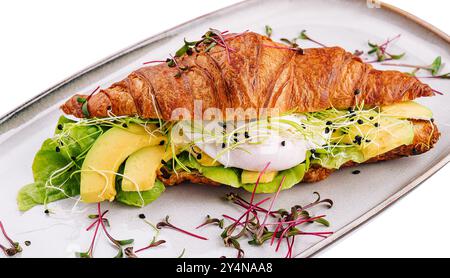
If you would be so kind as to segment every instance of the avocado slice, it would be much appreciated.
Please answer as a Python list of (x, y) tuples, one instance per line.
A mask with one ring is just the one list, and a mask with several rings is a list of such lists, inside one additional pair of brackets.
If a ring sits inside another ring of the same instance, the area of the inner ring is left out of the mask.
[(407, 101), (385, 106), (381, 106), (381, 113), (385, 116), (393, 117), (397, 118), (406, 119), (415, 119), (430, 120), (433, 116), (432, 111), (428, 108), (420, 104), (413, 101)]
[(124, 177), (122, 180), (122, 190), (127, 192), (132, 191), (138, 191), (140, 192), (152, 189), (155, 183), (156, 175), (156, 171), (161, 167), (161, 160), (165, 151), (165, 146), (148, 146), (150, 147), (145, 147), (131, 154), (125, 163), (124, 173)]
[(128, 156), (134, 152), (144, 147), (157, 145), (166, 138), (162, 136), (156, 136), (148, 133), (141, 125), (131, 124), (127, 128), (117, 127), (113, 127), (100, 136), (96, 140), (87, 154), (82, 166), (80, 186), (80, 193), (82, 201), (87, 203), (98, 202), (106, 200), (112, 201), (116, 195), (115, 184), (115, 174), (119, 167)]
[(356, 124), (351, 126), (342, 140), (342, 143), (352, 144), (356, 146), (362, 153), (364, 161), (387, 152), (397, 147), (404, 145), (408, 145), (412, 143), (414, 138), (414, 130), (413, 125), (410, 121), (389, 117), (378, 117), (372, 122), (367, 121), (362, 124)]
[[(247, 184), (256, 183), (257, 180), (260, 174), (260, 172), (251, 171), (243, 170), (241, 174), (241, 181), (243, 184)], [(270, 172), (266, 172), (261, 175), (259, 182), (262, 183), (267, 183), (272, 182), (275, 177), (277, 176), (278, 172), (276, 171), (272, 171)]]

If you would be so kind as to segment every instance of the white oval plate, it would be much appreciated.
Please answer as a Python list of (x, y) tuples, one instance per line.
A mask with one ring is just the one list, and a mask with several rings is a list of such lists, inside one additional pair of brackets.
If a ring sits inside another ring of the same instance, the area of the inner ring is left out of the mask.
[[(0, 120), (0, 175), (4, 181), (0, 186), (0, 217), (12, 237), (24, 245), (24, 251), (18, 256), (29, 257), (73, 257), (75, 251), (84, 251), (88, 249), (92, 233), (83, 231), (90, 222), (87, 215), (95, 212), (95, 205), (78, 204), (75, 212), (71, 211), (75, 201), (64, 200), (49, 205), (56, 213), (46, 217), (42, 207), (36, 207), (25, 213), (18, 212), (15, 200), (17, 192), (23, 185), (32, 182), (31, 167), (34, 156), (44, 139), (51, 136), (57, 119), (62, 114), (57, 107), (68, 97), (78, 92), (89, 92), (98, 85), (105, 87), (142, 65), (144, 61), (166, 58), (169, 50), (173, 53), (182, 43), (184, 37), (190, 40), (200, 37), (209, 27), (240, 32), (248, 29), (262, 33), (266, 24), (273, 26), (274, 39), (294, 37), (305, 28), (311, 36), (327, 45), (339, 45), (350, 51), (357, 49), (367, 50), (367, 41), (381, 42), (400, 33), (402, 38), (393, 45), (392, 52), (408, 52), (404, 62), (428, 64), (439, 54), (446, 63), (450, 61), (448, 36), (415, 18), (385, 5), (380, 8), (368, 8), (365, 1), (324, 0), (314, 1), (267, 0), (263, 1), (247, 1), (204, 16), (148, 39), (108, 58), (62, 82), (13, 111)], [(310, 256), (325, 246), (361, 224), (419, 184), (449, 161), (450, 145), (449, 135), (450, 131), (450, 80), (429, 80), (431, 87), (447, 93), (442, 96), (419, 100), (432, 109), (442, 135), (436, 147), (424, 155), (359, 167), (361, 174), (351, 175), (352, 168), (339, 171), (326, 180), (315, 184), (301, 184), (281, 193), (275, 206), (281, 208), (289, 208), (295, 204), (304, 204), (314, 199), (313, 191), (318, 191), (325, 198), (331, 198), (336, 203), (332, 209), (324, 210), (332, 226), (326, 230), (336, 232), (324, 241), (314, 237), (297, 238), (294, 253), (302, 257)], [(189, 184), (170, 188), (155, 202), (142, 209), (127, 207), (117, 204), (103, 204), (104, 209), (110, 209), (108, 216), (111, 226), (111, 233), (120, 239), (135, 238), (135, 247), (141, 247), (149, 243), (153, 235), (152, 229), (137, 217), (144, 212), (150, 222), (156, 223), (169, 214), (172, 222), (181, 227), (191, 230), (203, 221), (206, 215), (219, 216), (225, 213), (236, 217), (240, 211), (220, 199), (232, 189), (228, 187), (212, 187)], [(189, 237), (167, 229), (161, 231), (160, 239), (166, 239), (168, 244), (140, 254), (150, 257), (177, 257), (185, 247), (185, 257), (235, 257), (235, 249), (224, 247), (219, 236), (221, 231), (214, 225), (196, 231), (210, 240), (204, 241)], [(247, 257), (284, 257), (286, 250), (285, 245), (276, 253), (273, 246), (253, 247), (243, 244)], [(112, 257), (116, 252), (102, 235), (95, 249), (95, 256)], [(28, 239), (33, 243), (28, 248), (22, 243)], [(323, 229), (317, 226), (310, 226), (314, 230)], [(302, 46), (314, 46), (303, 41)], [(249, 194), (237, 190), (248, 198)], [(266, 196), (257, 196), (258, 201)]]

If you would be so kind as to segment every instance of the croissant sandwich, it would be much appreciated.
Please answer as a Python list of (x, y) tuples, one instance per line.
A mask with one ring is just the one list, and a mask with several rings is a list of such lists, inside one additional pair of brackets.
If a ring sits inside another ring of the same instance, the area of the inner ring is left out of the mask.
[(60, 118), (53, 138), (47, 139), (36, 156), (33, 165), (35, 182), (23, 188), (18, 196), (19, 208), (25, 210), (36, 205), (80, 194), (83, 202), (118, 201), (129, 205), (143, 206), (157, 198), (167, 187), (187, 181), (212, 185), (226, 185), (260, 193), (269, 193), (287, 189), (302, 182), (315, 182), (325, 179), (335, 170), (363, 163), (375, 162), (424, 153), (433, 147), (440, 135), (430, 110), (413, 100), (419, 97), (434, 96), (434, 90), (414, 77), (398, 71), (383, 71), (375, 69), (360, 58), (339, 47), (330, 47), (303, 49), (278, 43), (265, 36), (250, 32), (235, 34), (222, 33), (211, 29), (199, 41), (188, 42), (173, 56), (164, 61), (154, 61), (128, 75), (125, 79), (91, 94), (79, 94), (72, 97), (61, 106), (63, 113), (79, 119)]

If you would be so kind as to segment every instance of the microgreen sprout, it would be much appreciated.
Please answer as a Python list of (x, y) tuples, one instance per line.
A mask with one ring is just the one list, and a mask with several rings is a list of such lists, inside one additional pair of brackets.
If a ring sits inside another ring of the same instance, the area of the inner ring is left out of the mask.
[(413, 72), (409, 73), (409, 74), (414, 76), (419, 70), (424, 70), (431, 73), (431, 76), (437, 76), (443, 65), (442, 63), (441, 56), (437, 56), (430, 65), (418, 65), (406, 64), (400, 63), (402, 64), (390, 63), (381, 63), (381, 65), (390, 66), (401, 67), (414, 68)]
[(0, 244), (0, 247), (6, 256), (13, 256), (17, 254), (18, 253), (22, 252), (22, 248), (19, 243), (14, 241), (7, 235), (6, 231), (2, 222), (0, 220), (0, 229), (4, 237), (8, 242), (10, 244), (10, 248), (4, 246)]
[(128, 246), (130, 247), (126, 247), (124, 250), (124, 253), (127, 258), (138, 258), (134, 251), (132, 250), (134, 249), (133, 246)]
[(318, 42), (318, 41), (313, 39), (309, 36), (306, 34), (306, 30), (302, 30), (302, 31), (298, 37), (299, 39), (306, 40), (310, 41), (322, 47), (326, 47), (327, 46), (322, 43)]
[[(104, 214), (108, 211), (102, 212), (101, 210), (101, 206), (99, 202), (97, 205), (97, 217), (94, 223), (96, 226), (94, 234), (88, 251), (84, 252), (77, 252), (76, 255), (82, 258), (92, 258), (93, 256), (94, 247), (99, 228), (101, 226), (103, 231), (110, 242), (117, 248), (118, 252), (114, 258), (122, 258), (124, 254), (123, 246), (129, 245), (133, 243), (135, 239), (120, 240), (114, 239), (108, 231), (107, 227), (103, 218)], [(89, 219), (94, 219), (96, 215), (89, 215)], [(87, 230), (91, 230), (89, 226)]]
[(368, 62), (370, 63), (386, 61), (391, 60), (398, 60), (402, 58), (405, 54), (406, 53), (394, 54), (393, 54), (387, 51), (388, 46), (394, 41), (400, 38), (401, 34), (398, 34), (398, 35), (391, 39), (387, 39), (386, 41), (381, 44), (371, 43), (369, 40), (368, 44), (370, 48), (370, 50), (366, 53), (371, 54), (375, 54), (377, 58), (376, 60)]
[(220, 228), (222, 229), (224, 225), (224, 219), (212, 218), (208, 215), (207, 215), (206, 219), (203, 223), (196, 227), (196, 229), (198, 229), (207, 225), (211, 224), (215, 224)]
[(160, 245), (165, 243), (167, 241), (163, 240), (156, 240), (156, 239), (154, 236), (151, 242), (148, 246), (141, 248), (135, 251), (135, 253), (141, 252), (148, 249), (159, 246)]
[(272, 26), (266, 25), (265, 26), (265, 32), (266, 36), (270, 38), (272, 35), (273, 31), (271, 27)]
[(264, 45), (265, 47), (269, 47), (281, 49), (285, 49), (297, 51), (299, 53), (303, 55), (304, 54), (304, 50), (296, 42), (298, 38), (293, 38), (295, 39), (290, 40), (286, 38), (281, 38), (280, 41), (281, 41), (288, 45), (289, 47), (284, 48), (286, 47), (274, 46), (268, 46)]
[(364, 54), (364, 51), (360, 50), (355, 50), (353, 53), (353, 55), (358, 56), (360, 56)]
[(186, 249), (184, 247), (182, 251), (180, 254), (177, 258), (182, 258), (185, 254)]
[(202, 240), (208, 240), (208, 239), (204, 237), (187, 231), (177, 227), (170, 223), (169, 222), (169, 216), (166, 216), (165, 220), (160, 222), (155, 226), (159, 229), (164, 228), (170, 228), (185, 234)]
[[(304, 206), (296, 205), (292, 207), (290, 211), (284, 209), (272, 210), (283, 183), (284, 179), (281, 182), (276, 193), (271, 202), (268, 209), (261, 208), (261, 205), (272, 198), (266, 198), (254, 204), (254, 193), (259, 183), (259, 179), (265, 171), (261, 171), (249, 202), (234, 193), (226, 194), (226, 199), (246, 210), (240, 217), (236, 218), (226, 215), (222, 216), (233, 223), (226, 227), (221, 235), (225, 246), (231, 246), (237, 250), (237, 258), (244, 257), (244, 252), (238, 240), (244, 237), (250, 237), (249, 244), (259, 246), (270, 240), (272, 246), (276, 241), (276, 251), (278, 251), (283, 241), (286, 241), (288, 250), (286, 257), (292, 257), (295, 237), (300, 235), (304, 236), (307, 235), (325, 238), (333, 232), (307, 232), (300, 230), (300, 227), (312, 223), (316, 223), (328, 227), (330, 226), (329, 222), (325, 219), (325, 215), (312, 216), (307, 209), (308, 209), (325, 203), (330, 209), (334, 203), (329, 199), (321, 199), (319, 193), (315, 192), (316, 200)], [(269, 218), (277, 221), (268, 221)], [(261, 216), (265, 216), (261, 222)]]
[(77, 100), (78, 103), (82, 104), (82, 111), (83, 115), (87, 118), (91, 116), (90, 115), (88, 108), (88, 102), (89, 100), (92, 96), (100, 87), (101, 86), (97, 86), (90, 94), (87, 98), (78, 97)]
[(202, 35), (201, 39), (196, 41), (187, 41), (185, 38), (183, 46), (176, 51), (174, 56), (170, 55), (170, 57), (165, 60), (156, 60), (148, 61), (143, 63), (144, 65), (156, 63), (161, 63), (165, 62), (168, 67), (175, 67), (179, 70), (175, 75), (176, 78), (179, 78), (183, 72), (189, 70), (188, 66), (180, 64), (181, 63), (177, 59), (181, 58), (186, 55), (191, 56), (194, 52), (198, 53), (202, 52), (207, 53), (216, 46), (219, 46), (225, 49), (228, 63), (231, 63), (231, 59), (230, 52), (236, 51), (230, 47), (227, 41), (231, 39), (236, 38), (239, 34), (232, 36), (225, 36), (229, 31), (220, 31), (216, 29), (211, 28), (203, 35)]

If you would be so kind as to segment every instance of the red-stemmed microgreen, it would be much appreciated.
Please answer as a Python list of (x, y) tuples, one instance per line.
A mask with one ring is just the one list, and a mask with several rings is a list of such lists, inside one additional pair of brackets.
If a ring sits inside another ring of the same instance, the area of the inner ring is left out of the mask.
[(281, 181), (279, 185), (275, 195), (271, 202), (269, 207), (264, 217), (262, 224), (257, 233), (257, 236), (261, 236), (263, 234), (265, 226), (266, 223), (270, 213), (276, 200), (277, 199), (282, 187), (286, 177), (284, 176)]
[(178, 71), (175, 77), (180, 77), (183, 72), (189, 70), (189, 66), (181, 65), (177, 60), (177, 58), (181, 58), (185, 55), (191, 56), (195, 51), (196, 53), (204, 52), (206, 53), (216, 46), (219, 46), (224, 48), (226, 52), (228, 62), (231, 63), (231, 59), (230, 52), (236, 51), (230, 47), (227, 41), (241, 34), (232, 35), (228, 35), (228, 31), (220, 31), (216, 29), (210, 28), (201, 38), (200, 40), (194, 41), (187, 41), (185, 38), (183, 46), (176, 51), (174, 56), (170, 55), (170, 57), (165, 60), (155, 60), (149, 61), (142, 63), (145, 65), (156, 63), (167, 63), (167, 66), (172, 67), (177, 67)]
[(159, 233), (159, 229), (154, 225), (150, 222), (144, 219), (144, 222), (148, 224), (154, 231), (155, 229), (156, 234), (152, 239), (152, 240), (149, 245), (146, 246), (135, 251), (137, 252), (134, 253), (138, 253), (143, 251), (160, 245), (166, 243), (166, 241), (164, 240), (157, 240)]
[(22, 248), (19, 243), (14, 241), (10, 238), (6, 232), (6, 230), (4, 227), (3, 223), (0, 221), (0, 229), (3, 235), (10, 245), (10, 248), (8, 248), (0, 244), (0, 249), (4, 252), (6, 256), (13, 256), (17, 254), (18, 253), (22, 252)]
[(447, 73), (433, 76), (417, 76), (417, 78), (432, 79), (450, 79), (450, 72)]
[[(259, 183), (258, 179), (249, 202), (234, 193), (227, 194), (226, 199), (239, 206), (245, 209), (244, 213), (238, 218), (223, 214), (223, 218), (232, 222), (229, 226), (225, 227), (221, 235), (225, 246), (234, 247), (238, 252), (237, 257), (244, 257), (244, 252), (239, 242), (240, 238), (248, 236), (252, 239), (248, 243), (251, 245), (259, 246), (269, 240), (272, 244), (276, 243), (275, 251), (278, 251), (282, 242), (286, 242), (287, 246), (287, 252), (286, 257), (290, 258), (293, 254), (293, 250), (296, 236), (315, 236), (324, 238), (332, 234), (332, 232), (306, 232), (301, 230), (300, 227), (312, 223), (316, 223), (327, 227), (331, 224), (325, 219), (325, 215), (311, 216), (307, 209), (322, 204), (326, 204), (330, 209), (334, 203), (329, 199), (321, 199), (319, 193), (313, 192), (317, 197), (314, 201), (304, 206), (296, 205), (291, 208), (290, 212), (284, 209), (272, 210), (275, 202), (281, 190), (284, 179), (281, 182), (268, 208), (269, 209), (262, 208), (261, 205), (271, 199), (270, 197), (254, 203), (256, 188)], [(268, 221), (269, 218), (275, 218), (277, 221)], [(264, 171), (261, 171), (260, 177)], [(263, 216), (262, 221), (259, 220)], [(239, 230), (235, 230), (239, 227)]]
[(353, 53), (353, 55), (358, 56), (358, 57), (364, 54), (364, 51), (360, 50), (355, 50)]
[(132, 246), (130, 246), (124, 249), (124, 253), (127, 259), (128, 258), (138, 258), (134, 251), (133, 252), (134, 247)]
[(288, 45), (290, 47), (284, 47), (276, 45), (264, 45), (265, 47), (269, 47), (273, 48), (280, 49), (292, 50), (297, 52), (302, 55), (304, 54), (304, 50), (297, 44), (297, 38), (290, 40), (286, 38), (281, 38), (280, 41)]
[(156, 240), (156, 236), (155, 238), (154, 236), (150, 244), (149, 245), (139, 249), (134, 252), (137, 253), (138, 253), (151, 248), (156, 247), (160, 245), (165, 243), (167, 241), (163, 240)]
[(290, 46), (286, 46), (274, 45), (263, 44), (263, 47), (278, 49), (288, 50), (295, 51), (300, 54), (303, 55), (304, 53), (303, 49), (301, 48), (296, 44), (290, 44)]
[[(110, 223), (104, 220), (103, 215), (108, 211), (102, 212), (101, 210), (101, 206), (99, 202), (97, 205), (97, 215), (89, 215), (90, 220), (97, 216), (97, 220), (93, 223), (97, 225), (92, 239), (91, 244), (87, 252), (77, 252), (76, 255), (83, 258), (93, 258), (93, 251), (95, 242), (98, 232), (100, 225), (103, 231), (110, 242), (118, 249), (118, 253), (116, 254), (115, 258), (122, 258), (124, 254), (123, 247), (124, 246), (134, 243), (134, 239), (118, 240), (112, 237), (108, 231), (106, 223)], [(87, 228), (90, 229), (90, 227)]]
[[(96, 219), (96, 221), (95, 221), (89, 225), (86, 229), (86, 231), (88, 231), (97, 224), (98, 220), (98, 215), (96, 214), (92, 214), (87, 217), (90, 219)], [(109, 212), (109, 210), (105, 210), (102, 214), (102, 218), (104, 222), (107, 227), (110, 227), (109, 220), (106, 218), (104, 218), (104, 215)]]
[(431, 72), (431, 76), (435, 76), (438, 74), (442, 67), (442, 61), (441, 56), (439, 56), (434, 59), (432, 63), (428, 65), (416, 65), (400, 63), (381, 63), (381, 65), (390, 66), (400, 67), (413, 68), (413, 72), (412, 72), (408, 74), (414, 75), (420, 70), (424, 70), (429, 72), (430, 74)]
[(265, 26), (265, 33), (267, 37), (271, 38), (273, 31), (274, 30), (270, 27), (272, 26), (266, 25)]
[(370, 56), (370, 54), (375, 54), (376, 56), (376, 60), (370, 61), (367, 63), (383, 62), (381, 61), (397, 60), (401, 59), (405, 54), (406, 53), (394, 54), (393, 54), (387, 51), (387, 49), (391, 43), (399, 38), (400, 38), (401, 34), (398, 34), (398, 35), (391, 39), (387, 39), (386, 41), (381, 44), (379, 44), (373, 43), (369, 41), (368, 44), (371, 49), (367, 52)]
[(91, 243), (88, 250), (85, 252), (76, 252), (76, 256), (82, 258), (92, 258), (93, 256), (93, 252), (96, 238), (97, 238), (98, 231), (100, 226), (100, 222), (98, 220), (93, 223), (96, 224), (94, 234), (92, 238)]
[(306, 40), (310, 41), (322, 47), (326, 47), (326, 45), (316, 40), (311, 38), (311, 37), (306, 34), (306, 30), (302, 30), (302, 31), (298, 37), (299, 39)]
[(167, 63), (169, 62), (167, 58), (166, 60), (153, 60), (144, 62), (143, 65), (145, 65), (157, 63)]
[(89, 100), (92, 96), (100, 87), (101, 86), (97, 86), (86, 98), (82, 97), (78, 97), (77, 100), (78, 103), (82, 104), (82, 111), (83, 115), (87, 118), (91, 116), (90, 115), (88, 108), (88, 102)]
[(175, 226), (168, 221), (169, 220), (169, 216), (165, 216), (167, 217), (162, 221), (160, 222), (155, 226), (159, 229), (164, 228), (170, 228), (180, 232), (187, 235), (203, 240), (208, 240), (208, 239), (202, 236), (192, 233), (180, 228)]
[(201, 224), (194, 229), (198, 229), (207, 225), (214, 224), (218, 226), (218, 227), (222, 229), (224, 224), (224, 219), (212, 218), (211, 219), (210, 215), (207, 215), (206, 218), (206, 220)]

